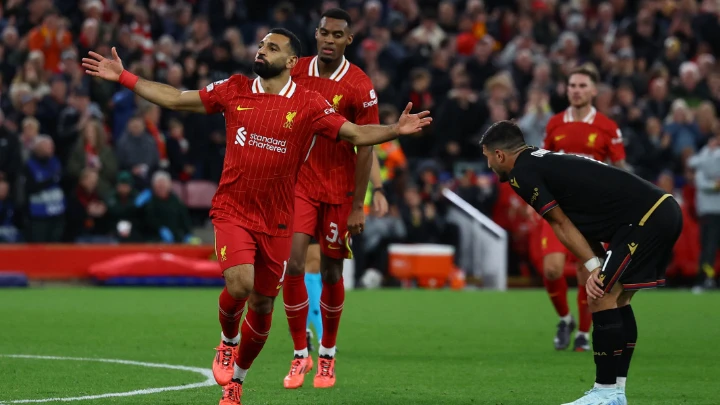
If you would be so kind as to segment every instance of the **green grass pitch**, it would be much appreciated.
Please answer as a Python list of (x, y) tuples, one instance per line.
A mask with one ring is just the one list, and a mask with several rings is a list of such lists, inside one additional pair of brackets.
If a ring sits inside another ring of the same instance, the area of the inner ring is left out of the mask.
[[(246, 377), (244, 405), (267, 404), (299, 405), (308, 404), (558, 404), (579, 398), (593, 384), (594, 364), (590, 353), (555, 352), (551, 346), (557, 320), (544, 291), (474, 292), (384, 290), (348, 292), (341, 328), (337, 366), (338, 383), (333, 390), (312, 389), (312, 376), (307, 376), (303, 388), (292, 391), (283, 389), (282, 380), (289, 367), (292, 346), (281, 302), (277, 301), (273, 327), (267, 345)], [(15, 354), (115, 359), (209, 368), (220, 336), (217, 318), (217, 289), (152, 289), (40, 288), (27, 290), (0, 290), (0, 355)], [(628, 382), (628, 400), (632, 405), (719, 404), (720, 294), (692, 295), (688, 292), (663, 290), (638, 293), (634, 305), (639, 327), (639, 340)], [(205, 377), (190, 372), (119, 364), (0, 357), (0, 402), (95, 395), (203, 382)], [(136, 396), (67, 402), (76, 404), (173, 405), (217, 404), (222, 390), (217, 386)], [(574, 307), (575, 290), (568, 297)]]

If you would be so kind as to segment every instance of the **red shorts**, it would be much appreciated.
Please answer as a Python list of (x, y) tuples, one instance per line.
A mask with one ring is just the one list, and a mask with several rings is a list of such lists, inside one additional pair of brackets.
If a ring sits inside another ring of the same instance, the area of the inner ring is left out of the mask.
[(549, 254), (554, 253), (561, 253), (566, 255), (566, 259), (574, 260), (574, 256), (559, 240), (552, 229), (551, 225), (546, 221), (542, 219), (541, 232), (541, 248), (542, 256), (544, 257)]
[[(559, 240), (552, 229), (551, 225), (543, 219), (541, 227), (541, 247), (542, 257), (552, 253), (562, 253), (566, 255), (566, 260), (577, 262), (575, 257)], [(608, 243), (602, 243), (604, 249), (608, 249)]]
[(352, 258), (352, 252), (350, 248), (350, 237), (347, 227), (347, 221), (352, 209), (352, 203), (340, 204), (329, 204), (317, 201), (300, 194), (296, 193), (295, 204), (294, 232), (307, 234), (315, 238), (321, 246), (321, 251), (325, 256), (336, 259)]
[(282, 285), (292, 245), (292, 237), (272, 237), (265, 234), (247, 229), (224, 220), (212, 220), (215, 232), (215, 250), (222, 271), (234, 266), (245, 264), (254, 264), (254, 290), (260, 294), (272, 297), (277, 296)]

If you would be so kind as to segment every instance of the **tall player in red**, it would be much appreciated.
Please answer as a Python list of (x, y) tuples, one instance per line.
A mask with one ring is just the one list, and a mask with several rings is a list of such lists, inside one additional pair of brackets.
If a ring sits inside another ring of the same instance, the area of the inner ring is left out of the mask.
[[(568, 80), (568, 96), (571, 107), (552, 117), (547, 125), (543, 148), (548, 150), (584, 156), (603, 162), (609, 161), (619, 167), (625, 167), (625, 151), (621, 133), (614, 121), (597, 111), (592, 105), (592, 100), (597, 94), (598, 75), (592, 67), (583, 66), (573, 70)], [(564, 350), (569, 346), (571, 335), (577, 325), (569, 310), (567, 295), (568, 286), (564, 273), (565, 263), (572, 255), (556, 237), (551, 227), (546, 221), (542, 221), (541, 242), (543, 261), (544, 284), (556, 311), (560, 317), (554, 342), (555, 350)], [(580, 263), (577, 270), (579, 287), (577, 300), (579, 312), (579, 324), (573, 347), (575, 351), (590, 351), (589, 333), (592, 322), (592, 316), (587, 304), (587, 293), (585, 287), (588, 273)]]
[[(353, 145), (345, 141), (336, 142), (326, 139), (318, 138), (306, 164), (301, 168), (296, 189), (295, 210), (295, 233), (283, 291), (284, 304), (294, 345), (294, 354), (289, 372), (284, 379), (284, 388), (295, 389), (303, 385), (305, 375), (314, 367), (308, 351), (306, 329), (309, 305), (308, 293), (304, 281), (306, 255), (311, 236), (320, 244), (322, 288), (320, 307), (323, 332), (314, 384), (315, 388), (329, 388), (335, 385), (335, 362), (336, 340), (344, 302), (343, 260), (352, 257), (349, 246), (350, 234), (361, 233), (364, 225), (364, 201), (373, 158), (372, 147), (359, 147), (356, 153)], [(379, 124), (378, 101), (370, 79), (364, 72), (344, 57), (344, 48), (352, 42), (351, 18), (345, 10), (335, 8), (323, 12), (316, 33), (318, 56), (301, 58), (293, 70), (292, 76), (296, 82), (323, 95), (337, 112), (356, 124)]]
[[(266, 342), (270, 330), (274, 300), (282, 286), (292, 242), (296, 182), (300, 168), (310, 152), (315, 135), (348, 141), (356, 145), (370, 145), (387, 141), (400, 135), (414, 133), (430, 123), (429, 112), (409, 115), (410, 103), (396, 125), (387, 126), (372, 125), (360, 126), (350, 123), (319, 94), (296, 84), (290, 77), (290, 71), (297, 63), (301, 44), (294, 34), (284, 29), (274, 29), (260, 42), (252, 70), (260, 77), (253, 80), (241, 75), (233, 75), (229, 79), (213, 83), (198, 91), (180, 91), (168, 85), (144, 80), (125, 70), (113, 47), (111, 60), (92, 51), (82, 64), (90, 75), (119, 82), (140, 96), (165, 108), (201, 113), (223, 113), (226, 121), (227, 152), (218, 190), (213, 199), (211, 216), (215, 231), (216, 251), (226, 284), (219, 298), (219, 315), (222, 332), (213, 365), (214, 378), (224, 389), (220, 405), (241, 405), (242, 385), (248, 370)], [(247, 301), (249, 308), (239, 334), (240, 318)]]

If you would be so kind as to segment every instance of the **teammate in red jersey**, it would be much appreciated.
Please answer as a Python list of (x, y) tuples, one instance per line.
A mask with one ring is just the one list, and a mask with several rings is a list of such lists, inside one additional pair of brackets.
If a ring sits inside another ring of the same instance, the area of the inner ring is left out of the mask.
[[(553, 151), (584, 156), (603, 162), (609, 161), (616, 166), (625, 167), (625, 151), (621, 133), (614, 121), (597, 111), (592, 105), (592, 100), (597, 94), (596, 85), (598, 78), (597, 73), (590, 67), (583, 66), (575, 69), (568, 78), (568, 96), (571, 106), (563, 112), (552, 117), (547, 125), (543, 148)], [(567, 297), (568, 285), (563, 273), (567, 259), (577, 261), (557, 237), (547, 221), (542, 221), (541, 238), (543, 261), (544, 284), (557, 313), (561, 317), (554, 340), (554, 345), (557, 350), (564, 350), (569, 346), (571, 335), (576, 326), (575, 321), (570, 313)], [(592, 316), (587, 304), (587, 295), (585, 284), (588, 274), (579, 263), (578, 268), (578, 294), (579, 324), (573, 347), (574, 351), (586, 351), (590, 350), (589, 333), (592, 322)]]
[[(265, 344), (270, 330), (274, 300), (281, 288), (290, 252), (293, 229), (295, 187), (299, 170), (309, 153), (315, 135), (345, 140), (357, 145), (370, 145), (387, 141), (400, 135), (414, 133), (430, 123), (429, 112), (409, 115), (410, 103), (396, 125), (387, 126), (373, 125), (360, 126), (350, 123), (319, 94), (294, 83), (290, 76), (291, 69), (297, 64), (301, 44), (294, 34), (284, 29), (274, 29), (260, 42), (252, 70), (260, 77), (253, 80), (241, 75), (233, 75), (229, 79), (213, 83), (198, 91), (180, 91), (168, 85), (141, 79), (124, 69), (113, 47), (111, 60), (93, 52), (82, 61), (87, 74), (120, 83), (142, 97), (165, 108), (201, 113), (225, 113), (227, 152), (219, 187), (213, 199), (211, 214), (216, 236), (216, 251), (226, 284), (219, 299), (222, 334), (213, 365), (215, 378), (224, 388), (220, 405), (241, 405), (242, 384), (249, 368)], [(239, 335), (239, 321), (247, 301), (249, 308)]]
[[(343, 260), (352, 256), (349, 246), (350, 234), (361, 233), (364, 225), (364, 202), (373, 156), (372, 147), (359, 147), (356, 154), (354, 145), (347, 142), (318, 138), (306, 163), (300, 170), (295, 199), (295, 233), (283, 291), (284, 304), (294, 345), (294, 354), (289, 372), (284, 379), (284, 388), (294, 389), (303, 386), (305, 374), (313, 369), (313, 362), (308, 350), (306, 329), (309, 306), (308, 292), (304, 283), (306, 255), (311, 236), (318, 240), (322, 254), (320, 268), (322, 280), (320, 307), (322, 323), (322, 335), (314, 388), (329, 388), (335, 385), (335, 345), (344, 301)], [(335, 8), (323, 12), (316, 33), (318, 56), (301, 58), (292, 73), (293, 79), (299, 84), (318, 92), (326, 98), (337, 112), (356, 124), (379, 124), (378, 101), (369, 76), (344, 58), (345, 47), (352, 42), (351, 18), (346, 11)], [(374, 179), (374, 187), (382, 187), (381, 179)], [(380, 192), (375, 198), (385, 198)]]

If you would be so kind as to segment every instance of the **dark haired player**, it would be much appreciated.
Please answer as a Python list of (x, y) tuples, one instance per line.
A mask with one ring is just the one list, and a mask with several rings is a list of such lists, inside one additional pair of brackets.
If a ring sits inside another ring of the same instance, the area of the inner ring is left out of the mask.
[[(567, 90), (570, 107), (550, 119), (546, 127), (543, 148), (551, 151), (567, 153), (588, 157), (603, 162), (610, 161), (617, 167), (625, 168), (625, 151), (621, 133), (615, 122), (595, 109), (592, 104), (592, 100), (597, 94), (598, 73), (589, 66), (581, 66), (573, 70), (568, 77)], [(569, 309), (567, 296), (568, 286), (564, 273), (566, 261), (571, 254), (555, 235), (550, 225), (545, 220), (541, 224), (541, 250), (543, 257), (543, 280), (547, 291), (560, 320), (554, 340), (555, 350), (564, 350), (569, 346), (571, 334), (576, 325)], [(578, 263), (578, 293), (577, 300), (579, 315), (579, 324), (573, 347), (574, 351), (589, 351), (589, 335), (592, 319), (588, 306), (585, 285), (587, 274), (582, 268), (582, 263)]]
[[(480, 141), (489, 166), (503, 182), (509, 181), (516, 193), (535, 209), (551, 226), (558, 238), (581, 262), (590, 273), (586, 287), (594, 324), (592, 340), (596, 370), (595, 386), (571, 405), (627, 405), (624, 386), (637, 338), (637, 326), (630, 302), (636, 290), (664, 285), (665, 270), (671, 258), (672, 249), (682, 229), (682, 214), (679, 206), (672, 196), (633, 174), (592, 159), (526, 146), (521, 130), (511, 121), (500, 121), (489, 128)], [(604, 251), (601, 242), (609, 242), (608, 251)]]
[[(213, 364), (213, 372), (217, 382), (224, 387), (221, 405), (241, 405), (242, 385), (249, 368), (265, 344), (270, 330), (274, 300), (281, 288), (291, 250), (295, 189), (298, 173), (311, 148), (315, 135), (345, 140), (357, 145), (370, 145), (387, 141), (400, 135), (414, 133), (430, 123), (429, 112), (409, 115), (410, 103), (396, 125), (387, 126), (372, 125), (360, 126), (351, 123), (335, 111), (321, 95), (297, 85), (290, 77), (290, 71), (297, 63), (301, 45), (296, 36), (286, 29), (272, 29), (259, 44), (252, 70), (260, 77), (253, 80), (241, 75), (233, 75), (229, 79), (213, 83), (198, 91), (180, 91), (168, 85), (144, 80), (125, 70), (113, 47), (111, 60), (92, 51), (82, 62), (87, 74), (120, 83), (147, 100), (166, 108), (201, 113), (224, 113), (226, 124), (227, 152), (219, 187), (213, 199), (211, 216), (215, 230), (216, 251), (226, 284), (219, 298), (219, 315), (222, 328), (221, 340)], [(249, 308), (239, 335), (240, 318), (247, 301)]]
[[(309, 306), (308, 291), (305, 284), (305, 265), (308, 246), (312, 237), (318, 241), (321, 253), (320, 268), (322, 283), (320, 306), (322, 325), (322, 336), (318, 354), (318, 364), (314, 382), (315, 388), (329, 388), (335, 385), (335, 362), (336, 342), (344, 301), (343, 260), (352, 257), (350, 249), (350, 235), (362, 232), (364, 224), (364, 201), (373, 158), (372, 147), (359, 147), (356, 154), (354, 145), (348, 142), (317, 138), (305, 165), (301, 168), (296, 189), (293, 245), (283, 289), (283, 298), (294, 347), (290, 370), (283, 382), (285, 388), (294, 389), (303, 385), (305, 375), (313, 368), (313, 362), (308, 350), (306, 331)], [(292, 72), (293, 81), (324, 96), (336, 111), (357, 125), (379, 124), (378, 101), (370, 79), (362, 70), (348, 61), (344, 55), (345, 47), (353, 41), (350, 15), (342, 9), (332, 8), (323, 13), (315, 33), (318, 51), (318, 56), (301, 58)], [(378, 170), (373, 187), (383, 187)], [(375, 198), (385, 198), (381, 193), (375, 193)]]

